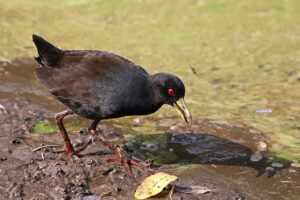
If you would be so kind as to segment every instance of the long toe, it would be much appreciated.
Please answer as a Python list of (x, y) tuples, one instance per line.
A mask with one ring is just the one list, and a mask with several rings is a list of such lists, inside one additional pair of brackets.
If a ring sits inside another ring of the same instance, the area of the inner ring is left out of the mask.
[(68, 149), (66, 150), (55, 151), (55, 153), (59, 153), (60, 154), (64, 153), (69, 155), (70, 156), (74, 155), (75, 154), (77, 155), (78, 154), (87, 148), (87, 146), (89, 146), (92, 142), (92, 140), (89, 140), (88, 142), (79, 148), (75, 150), (71, 151), (69, 150), (68, 152)]

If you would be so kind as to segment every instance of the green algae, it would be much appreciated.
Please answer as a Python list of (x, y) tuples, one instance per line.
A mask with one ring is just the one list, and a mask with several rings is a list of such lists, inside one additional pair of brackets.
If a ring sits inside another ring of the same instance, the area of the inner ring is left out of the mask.
[(33, 129), (33, 134), (43, 135), (46, 134), (50, 134), (57, 133), (58, 129), (56, 124), (52, 121), (48, 119), (43, 119), (38, 121), (32, 125)]
[[(28, 125), (32, 131), (30, 132), (35, 135), (39, 135), (54, 134), (59, 132), (57, 125), (53, 119), (44, 118), (35, 122), (30, 122)], [(65, 123), (66, 130), (69, 132), (74, 131), (78, 131), (80, 128), (85, 127), (82, 122), (81, 122), (76, 119), (72, 119), (74, 120), (70, 120)]]

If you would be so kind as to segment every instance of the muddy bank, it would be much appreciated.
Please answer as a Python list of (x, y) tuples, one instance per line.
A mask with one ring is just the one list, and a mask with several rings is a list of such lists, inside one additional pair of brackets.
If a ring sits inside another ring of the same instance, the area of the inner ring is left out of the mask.
[[(0, 103), (7, 109), (1, 111), (0, 119), (1, 121), (1, 169), (1, 187), (0, 194), (2, 198), (15, 199), (102, 199), (134, 199), (134, 193), (137, 187), (145, 177), (150, 174), (133, 168), (136, 177), (136, 181), (129, 177), (123, 168), (117, 163), (105, 163), (104, 160), (109, 157), (114, 156), (100, 144), (96, 142), (86, 149), (82, 154), (87, 155), (83, 157), (74, 156), (70, 157), (53, 153), (55, 149), (47, 148), (42, 150), (32, 151), (37, 147), (44, 145), (55, 144), (63, 144), (59, 134), (46, 135), (42, 136), (32, 136), (27, 122), (37, 120), (53, 114), (51, 111), (36, 105), (31, 105), (28, 100), (20, 98), (14, 101), (6, 101), (4, 100)], [(217, 183), (209, 177), (203, 176), (194, 177), (187, 168), (180, 176), (176, 185), (188, 188), (191, 186), (201, 186), (209, 188), (212, 191), (205, 194), (188, 194), (175, 192), (173, 199), (246, 199), (236, 191), (222, 184)], [(85, 142), (89, 136), (82, 134), (78, 131), (74, 131), (71, 135), (72, 140), (79, 144)], [(166, 171), (177, 171), (177, 167), (161, 165), (156, 169)], [(101, 127), (100, 131), (105, 135), (109, 135), (114, 132), (112, 127), (105, 128)], [(166, 192), (156, 199), (165, 199), (168, 193)], [(118, 135), (113, 137), (123, 137)]]

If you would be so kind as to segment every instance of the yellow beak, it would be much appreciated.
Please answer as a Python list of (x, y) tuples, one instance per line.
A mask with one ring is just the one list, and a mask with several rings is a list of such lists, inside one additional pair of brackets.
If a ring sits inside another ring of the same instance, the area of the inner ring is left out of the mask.
[(180, 99), (172, 105), (176, 110), (184, 121), (185, 121), (187, 125), (190, 125), (192, 122), (192, 117), (187, 106), (186, 105), (186, 104), (183, 98)]

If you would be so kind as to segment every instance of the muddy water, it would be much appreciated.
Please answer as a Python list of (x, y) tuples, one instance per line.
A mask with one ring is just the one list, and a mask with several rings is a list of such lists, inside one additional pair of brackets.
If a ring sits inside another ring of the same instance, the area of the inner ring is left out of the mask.
[[(129, 117), (105, 121), (105, 125), (114, 127), (124, 135), (118, 142), (122, 143), (132, 150), (135, 155), (144, 159), (149, 158), (154, 159), (155, 164), (164, 166), (164, 171), (170, 171), (181, 176), (194, 178), (206, 176), (213, 180), (227, 185), (239, 191), (249, 198), (258, 199), (299, 199), (300, 193), (299, 146), (298, 125), (299, 119), (295, 105), (299, 105), (296, 93), (289, 91), (284, 91), (285, 99), (282, 104), (272, 103), (272, 95), (265, 95), (262, 99), (258, 99), (259, 95), (252, 92), (248, 93), (242, 92), (239, 86), (232, 86), (232, 91), (227, 90), (216, 79), (214, 92), (218, 91), (217, 97), (209, 94), (204, 98), (202, 93), (195, 93), (187, 98), (194, 120), (193, 126), (189, 128), (184, 127), (177, 114), (167, 107), (162, 109), (156, 114), (145, 117)], [(32, 128), (37, 133), (57, 133), (56, 128), (52, 118), (53, 114), (65, 108), (58, 103), (36, 79), (33, 74), (34, 62), (28, 59), (0, 63), (0, 104), (2, 99), (12, 99), (24, 97), (34, 104), (42, 105), (49, 110), (47, 119), (40, 119)], [(70, 131), (89, 126), (90, 121), (79, 118), (73, 118), (67, 122)], [(236, 113), (227, 113), (234, 107), (238, 108)], [(292, 85), (291, 89), (297, 89), (298, 85)], [(197, 75), (192, 79), (197, 83)], [(262, 92), (264, 88), (255, 88)], [(239, 91), (240, 96), (232, 92)], [(205, 107), (205, 102), (209, 103), (209, 107)], [(204, 103), (198, 103), (200, 98)], [(245, 102), (249, 99), (249, 103)]]

